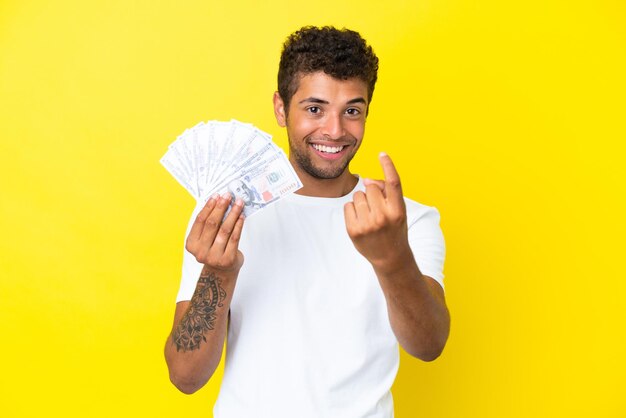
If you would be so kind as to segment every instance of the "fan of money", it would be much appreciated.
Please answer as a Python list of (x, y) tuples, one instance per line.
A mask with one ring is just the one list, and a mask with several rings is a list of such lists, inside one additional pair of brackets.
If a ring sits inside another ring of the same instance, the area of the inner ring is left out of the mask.
[(230, 193), (234, 198), (239, 197), (244, 201), (244, 216), (249, 216), (260, 209), (301, 188), (302, 184), (296, 174), (283, 151), (272, 142), (270, 135), (249, 124), (233, 120), (228, 122), (216, 121), (202, 122), (192, 128), (185, 130), (170, 146), (160, 162), (179, 183), (198, 201), (204, 202), (216, 193), (221, 194)]

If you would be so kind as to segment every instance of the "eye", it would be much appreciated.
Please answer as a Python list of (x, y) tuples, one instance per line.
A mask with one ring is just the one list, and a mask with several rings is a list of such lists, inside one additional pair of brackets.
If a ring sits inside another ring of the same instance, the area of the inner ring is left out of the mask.
[(318, 114), (322, 111), (321, 110), (318, 106), (311, 106), (307, 108), (307, 111), (312, 114)]
[(360, 109), (356, 108), (349, 108), (345, 111), (347, 115), (353, 116), (357, 116), (361, 114), (361, 113)]

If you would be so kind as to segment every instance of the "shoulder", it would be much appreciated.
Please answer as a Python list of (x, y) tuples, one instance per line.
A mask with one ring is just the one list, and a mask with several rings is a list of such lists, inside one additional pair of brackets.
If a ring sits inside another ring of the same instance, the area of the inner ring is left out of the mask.
[(440, 224), (440, 215), (437, 208), (425, 205), (412, 200), (405, 197), (406, 208), (407, 212), (408, 237), (410, 245), (417, 263), (421, 272), (426, 276), (433, 278), (443, 286), (443, 268), (446, 250), (445, 239)]
[(440, 219), (440, 214), (437, 208), (425, 205), (406, 197), (404, 197), (407, 215), (407, 223), (410, 228), (415, 225), (422, 225), (426, 224), (435, 225), (439, 225)]

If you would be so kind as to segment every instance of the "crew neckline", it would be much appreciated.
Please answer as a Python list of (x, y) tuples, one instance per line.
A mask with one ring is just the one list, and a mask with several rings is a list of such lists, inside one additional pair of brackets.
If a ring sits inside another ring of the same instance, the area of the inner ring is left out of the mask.
[(357, 175), (358, 180), (354, 188), (346, 195), (339, 197), (321, 197), (300, 195), (295, 193), (293, 193), (285, 197), (285, 200), (295, 203), (301, 204), (323, 206), (332, 206), (340, 204), (344, 204), (352, 200), (353, 194), (357, 191), (365, 189), (362, 178)]

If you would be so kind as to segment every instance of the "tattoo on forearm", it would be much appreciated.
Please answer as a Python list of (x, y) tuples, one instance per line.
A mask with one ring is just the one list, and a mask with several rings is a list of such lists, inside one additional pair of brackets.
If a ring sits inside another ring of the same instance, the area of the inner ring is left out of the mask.
[(206, 338), (204, 334), (209, 330), (213, 330), (215, 326), (217, 308), (223, 306), (222, 302), (226, 297), (227, 294), (221, 286), (221, 280), (213, 273), (203, 269), (194, 294), (191, 299), (189, 308), (172, 334), (172, 341), (176, 346), (177, 351), (181, 350), (184, 352), (191, 351), (199, 348), (202, 341), (207, 342)]

